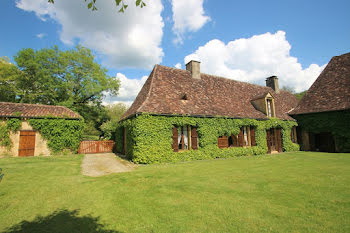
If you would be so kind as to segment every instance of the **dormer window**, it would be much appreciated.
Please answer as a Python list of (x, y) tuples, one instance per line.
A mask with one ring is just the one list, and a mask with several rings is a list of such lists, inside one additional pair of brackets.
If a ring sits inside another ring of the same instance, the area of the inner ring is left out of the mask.
[(275, 112), (274, 99), (271, 97), (266, 97), (266, 113), (267, 117), (275, 117)]
[(267, 102), (267, 115), (268, 117), (272, 117), (272, 99), (268, 99), (266, 100)]
[(255, 109), (256, 109), (263, 113), (268, 117), (275, 117), (275, 113), (274, 96), (269, 92), (265, 92), (267, 93), (260, 94), (252, 98), (251, 102)]

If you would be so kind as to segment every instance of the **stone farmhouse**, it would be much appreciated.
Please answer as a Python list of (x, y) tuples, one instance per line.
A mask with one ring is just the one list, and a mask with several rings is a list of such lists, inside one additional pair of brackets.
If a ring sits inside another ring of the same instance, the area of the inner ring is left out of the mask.
[[(266, 86), (262, 86), (211, 75), (200, 73), (200, 63), (196, 61), (190, 61), (186, 66), (185, 70), (156, 65), (132, 105), (122, 117), (116, 135), (117, 150), (137, 162), (143, 163), (168, 161), (179, 160), (187, 160), (186, 156), (195, 159), (203, 155), (196, 151), (219, 153), (223, 152), (237, 154), (248, 154), (273, 153), (297, 149), (296, 122), (288, 113), (297, 106), (298, 100), (293, 94), (279, 89), (278, 78), (273, 76), (266, 79)], [(147, 124), (153, 121), (153, 126)]]

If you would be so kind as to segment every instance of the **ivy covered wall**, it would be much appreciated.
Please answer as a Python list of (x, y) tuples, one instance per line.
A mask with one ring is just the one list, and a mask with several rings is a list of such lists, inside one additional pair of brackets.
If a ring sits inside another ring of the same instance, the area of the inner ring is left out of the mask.
[[(292, 143), (290, 136), (291, 128), (298, 124), (294, 121), (285, 121), (273, 118), (272, 119), (260, 121), (252, 119), (245, 119), (211, 118), (204, 118), (184, 116), (158, 116), (146, 114), (142, 114), (137, 117), (119, 122), (118, 126), (115, 133), (117, 151), (122, 153), (123, 145), (123, 129), (126, 128), (126, 139), (127, 146), (126, 155), (136, 163), (156, 163), (206, 159), (250, 155), (258, 155), (267, 153), (266, 129), (273, 128), (281, 128), (282, 136), (282, 143), (283, 151), (295, 151), (299, 150), (299, 145)], [(172, 128), (175, 126), (191, 125), (197, 128), (199, 140), (199, 150), (187, 150), (179, 152), (173, 152), (172, 145)], [(224, 135), (229, 136), (234, 134), (238, 134), (242, 126), (254, 126), (256, 130), (255, 133), (257, 146), (244, 148), (238, 147), (219, 149), (217, 145), (217, 138)]]
[(298, 120), (297, 121), (300, 128), (308, 132), (317, 133), (327, 132), (331, 132), (334, 137), (336, 146), (339, 152), (350, 152), (350, 111), (348, 110), (344, 111), (328, 112), (311, 114), (297, 115), (293, 117)]
[(71, 150), (72, 152), (76, 152), (79, 146), (82, 134), (84, 127), (84, 120), (73, 120), (57, 118), (46, 118), (44, 119), (29, 119), (28, 122), (34, 130), (38, 130), (42, 137), (48, 141), (48, 146), (51, 151), (55, 153), (59, 152), (65, 149)]
[(10, 118), (12, 119), (4, 120), (0, 121), (0, 146), (7, 147), (5, 148), (10, 149), (12, 145), (12, 142), (10, 138), (10, 132), (14, 132), (20, 129), (21, 125), (21, 120), (14, 118)]

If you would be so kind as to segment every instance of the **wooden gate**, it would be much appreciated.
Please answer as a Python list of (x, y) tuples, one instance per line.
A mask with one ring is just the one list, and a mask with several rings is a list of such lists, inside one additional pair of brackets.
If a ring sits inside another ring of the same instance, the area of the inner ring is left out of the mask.
[(108, 153), (113, 151), (114, 143), (115, 145), (114, 141), (110, 140), (106, 141), (82, 141), (80, 142), (80, 146), (78, 152), (79, 154), (96, 153)]
[(20, 136), (19, 145), (18, 156), (34, 156), (35, 144), (35, 136), (36, 132), (34, 131), (20, 131)]

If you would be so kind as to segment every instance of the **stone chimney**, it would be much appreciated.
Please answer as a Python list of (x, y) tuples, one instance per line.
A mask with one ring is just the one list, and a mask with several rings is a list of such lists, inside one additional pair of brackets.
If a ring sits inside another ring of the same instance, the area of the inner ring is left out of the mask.
[(201, 79), (200, 74), (200, 63), (201, 62), (192, 60), (186, 64), (186, 70), (191, 72), (192, 78), (199, 79)]
[(277, 76), (270, 76), (272, 77), (268, 77), (266, 80), (266, 85), (267, 87), (271, 87), (278, 95), (279, 91), (279, 87), (278, 80)]

